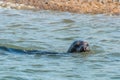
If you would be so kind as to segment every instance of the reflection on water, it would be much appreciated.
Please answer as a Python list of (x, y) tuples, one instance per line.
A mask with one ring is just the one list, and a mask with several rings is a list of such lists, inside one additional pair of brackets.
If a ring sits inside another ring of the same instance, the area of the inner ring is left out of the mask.
[(85, 40), (89, 42), (91, 47), (91, 52), (87, 53), (76, 54), (54, 55), (17, 55), (10, 53), (6, 53), (10, 55), (6, 55), (2, 54), (7, 52), (0, 51), (0, 74), (1, 72), (0, 79), (3, 80), (14, 80), (12, 79), (19, 80), (54, 80), (52, 79), (59, 80), (113, 80), (119, 80), (120, 78), (120, 67), (120, 50), (119, 52), (120, 44), (120, 34), (119, 36), (120, 30), (120, 16), (116, 16), (94, 15), (89, 15), (66, 13), (57, 12), (49, 11), (30, 11), (6, 9), (1, 8), (0, 11), (0, 45), (5, 46), (16, 48), (25, 49), (35, 49), (51, 51), (60, 52), (66, 52), (71, 43), (75, 40), (82, 39), (80, 40)]

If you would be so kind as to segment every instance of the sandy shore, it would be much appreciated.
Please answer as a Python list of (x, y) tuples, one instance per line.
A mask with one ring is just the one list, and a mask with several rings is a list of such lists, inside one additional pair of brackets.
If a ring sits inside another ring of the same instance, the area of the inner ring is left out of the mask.
[(106, 14), (119, 15), (120, 13), (120, 1), (118, 0), (119, 1), (113, 0), (3, 0), (4, 3), (2, 5), (3, 7), (10, 6), (11, 6), (11, 5), (8, 5), (8, 3), (12, 4), (12, 6), (12, 8), (19, 9), (38, 9), (51, 10), (62, 11), (66, 11), (75, 13), (79, 13), (86, 14), (84, 13), (91, 14)]
[(22, 4), (9, 2), (0, 1), (0, 7), (10, 8), (13, 9), (25, 9), (30, 10), (37, 9), (33, 6)]

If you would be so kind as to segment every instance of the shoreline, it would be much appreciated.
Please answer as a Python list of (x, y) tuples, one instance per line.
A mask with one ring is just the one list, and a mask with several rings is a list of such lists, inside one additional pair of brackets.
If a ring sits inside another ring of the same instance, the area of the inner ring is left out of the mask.
[[(103, 14), (116, 15), (120, 15), (120, 1), (117, 2), (112, 0), (101, 1), (101, 2), (97, 0), (88, 0), (90, 1), (84, 0), (75, 0), (77, 1), (73, 0), (4, 0), (0, 2), (0, 5), (0, 6), (4, 7), (8, 7), (16, 9), (31, 9), (42, 10), (40, 9), (47, 10), (52, 10), (57, 11), (70, 12), (74, 13), (87, 14)], [(4, 3), (1, 4), (1, 2), (2, 2)]]
[(0, 7), (7, 8), (16, 9), (21, 10), (25, 9), (23, 10), (32, 10), (37, 9), (33, 6), (27, 5), (16, 3), (8, 2), (0, 1)]

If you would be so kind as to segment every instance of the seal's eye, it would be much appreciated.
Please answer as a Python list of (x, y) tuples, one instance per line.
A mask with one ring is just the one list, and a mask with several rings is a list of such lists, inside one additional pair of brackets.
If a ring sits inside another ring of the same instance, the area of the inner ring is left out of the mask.
[(84, 42), (84, 46), (88, 46), (90, 45), (86, 42)]
[(88, 42), (86, 45), (87, 46), (89, 46)]

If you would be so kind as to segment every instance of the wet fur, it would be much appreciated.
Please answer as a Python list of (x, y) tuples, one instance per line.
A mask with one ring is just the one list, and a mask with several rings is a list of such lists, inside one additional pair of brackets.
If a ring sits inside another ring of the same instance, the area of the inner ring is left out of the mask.
[[(10, 48), (4, 46), (0, 46), (0, 50), (5, 51), (12, 53), (16, 53), (25, 54), (60, 54), (57, 52), (51, 52), (47, 51), (35, 50), (24, 50), (20, 49)], [(84, 44), (83, 46), (84, 42), (85, 41), (76, 40), (78, 41), (74, 41), (71, 45), (66, 53), (70, 53), (81, 52), (85, 52), (85, 50), (83, 50)], [(76, 44), (79, 43), (81, 44)]]

